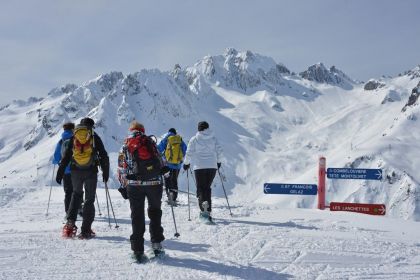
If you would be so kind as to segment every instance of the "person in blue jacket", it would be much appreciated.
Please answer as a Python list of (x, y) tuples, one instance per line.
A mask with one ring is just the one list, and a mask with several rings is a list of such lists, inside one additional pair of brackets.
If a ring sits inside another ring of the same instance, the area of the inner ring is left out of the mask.
[(170, 128), (168, 132), (160, 142), (157, 147), (160, 153), (162, 154), (167, 166), (169, 169), (169, 174), (164, 175), (165, 181), (165, 190), (168, 197), (168, 201), (175, 204), (177, 199), (178, 193), (178, 178), (179, 172), (182, 167), (183, 162), (187, 148), (187, 146), (183, 140), (181, 136), (178, 135), (175, 128)]
[[(57, 144), (55, 150), (53, 160), (53, 164), (58, 165), (63, 157), (63, 154), (70, 138), (73, 136), (73, 131), (75, 127), (74, 123), (70, 122), (63, 124), (63, 132), (60, 140)], [(71, 177), (70, 165), (68, 165), (65, 170), (65, 174), (63, 178), (63, 185), (65, 194), (64, 203), (65, 207), (65, 211), (67, 214), (72, 196), (73, 191), (73, 187)]]

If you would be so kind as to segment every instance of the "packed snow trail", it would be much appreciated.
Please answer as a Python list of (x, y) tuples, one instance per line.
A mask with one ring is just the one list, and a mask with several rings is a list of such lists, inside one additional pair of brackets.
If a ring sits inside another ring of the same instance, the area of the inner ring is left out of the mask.
[[(45, 217), (49, 187), (32, 189), (21, 199), (11, 200), (0, 208), (2, 219), (0, 226), (0, 279), (194, 279), (407, 279), (420, 279), (420, 223), (408, 221), (350, 213), (335, 213), (310, 209), (284, 209), (268, 206), (242, 205), (236, 201), (231, 202), (234, 217), (230, 217), (225, 199), (215, 199), (213, 214), (216, 225), (206, 225), (199, 222), (197, 205), (194, 197), (190, 197), (192, 202), (191, 209), (192, 221), (188, 221), (187, 196), (180, 193), (180, 206), (174, 208), (180, 237), (176, 239), (170, 206), (163, 202), (163, 223), (166, 239), (163, 243), (166, 253), (164, 259), (142, 264), (132, 263), (129, 239), (131, 232), (129, 204), (114, 188), (110, 191), (117, 221), (120, 227), (116, 230), (113, 219), (109, 228), (106, 208), (105, 191), (102, 186), (97, 190), (102, 216), (97, 211), (93, 228), (97, 234), (96, 238), (89, 240), (69, 240), (60, 238), (64, 213), (63, 199), (64, 195), (62, 187), (53, 187), (49, 216)], [(146, 250), (150, 249), (150, 242), (146, 240)], [(150, 239), (147, 231), (144, 239)]]

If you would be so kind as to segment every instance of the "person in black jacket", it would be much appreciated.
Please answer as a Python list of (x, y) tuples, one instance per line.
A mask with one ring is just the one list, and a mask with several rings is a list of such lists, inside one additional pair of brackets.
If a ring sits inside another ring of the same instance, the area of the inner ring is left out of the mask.
[[(59, 166), (56, 178), (57, 183), (61, 183), (66, 167), (70, 162), (71, 178), (73, 186), (73, 192), (67, 215), (67, 222), (63, 229), (63, 237), (71, 237), (75, 236), (77, 232), (77, 228), (75, 224), (77, 217), (77, 213), (81, 203), (83, 192), (83, 185), (85, 190), (85, 200), (83, 208), (83, 220), (81, 228), (81, 232), (78, 237), (81, 239), (93, 238), (96, 234), (92, 231), (91, 226), (94, 220), (95, 213), (95, 209), (94, 205), (96, 192), (97, 183), (98, 163), (103, 171), (103, 180), (106, 184), (109, 178), (109, 158), (101, 139), (93, 130), (94, 122), (91, 118), (84, 118), (76, 128)], [(83, 135), (82, 140), (79, 136)]]

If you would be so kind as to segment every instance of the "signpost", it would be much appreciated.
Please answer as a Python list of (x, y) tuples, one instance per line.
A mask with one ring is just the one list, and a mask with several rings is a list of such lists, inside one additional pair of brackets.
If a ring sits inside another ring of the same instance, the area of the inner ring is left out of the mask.
[(327, 177), (331, 179), (352, 179), (373, 180), (381, 180), (382, 178), (382, 170), (380, 169), (363, 169), (341, 168), (328, 168), (327, 171)]
[(326, 173), (326, 158), (322, 156), (320, 156), (318, 164), (319, 164), (318, 179), (318, 209), (323, 210), (326, 208), (326, 202), (325, 198), (326, 194), (326, 181), (325, 177)]
[(381, 169), (365, 169), (343, 168), (328, 168), (325, 173), (326, 165), (326, 161), (325, 157), (320, 157), (319, 160), (318, 183), (318, 209), (323, 210), (330, 207), (330, 211), (347, 211), (375, 215), (385, 215), (386, 211), (386, 208), (384, 204), (372, 204), (350, 203), (345, 203), (331, 202), (329, 206), (326, 206), (325, 200), (326, 190), (325, 192), (326, 186), (325, 177), (332, 179), (349, 179), (372, 180), (382, 180), (383, 176)]
[(305, 195), (316, 195), (317, 193), (317, 185), (309, 184), (289, 184), (269, 183), (265, 183), (264, 186), (264, 193), (267, 194), (284, 194)]
[(331, 202), (330, 205), (330, 211), (345, 211), (361, 213), (372, 215), (385, 215), (386, 211), (386, 208), (384, 204), (371, 204), (349, 203), (345, 203)]
[(319, 159), (318, 181), (318, 185), (312, 184), (296, 184), (274, 183), (264, 183), (264, 194), (282, 194), (305, 195), (318, 195), (318, 209), (323, 210), (330, 207), (330, 211), (345, 211), (361, 213), (372, 215), (380, 215), (382, 216), (386, 214), (386, 206), (383, 204), (372, 204), (350, 203), (331, 202), (329, 206), (326, 205), (326, 177), (333, 179), (350, 179), (373, 180), (382, 180), (382, 169), (364, 169), (342, 168), (328, 168), (326, 171), (326, 158), (322, 156)]

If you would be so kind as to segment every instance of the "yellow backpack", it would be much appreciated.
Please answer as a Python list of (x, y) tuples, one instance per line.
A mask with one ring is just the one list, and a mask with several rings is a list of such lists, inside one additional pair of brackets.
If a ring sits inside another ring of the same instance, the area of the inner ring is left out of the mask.
[(165, 153), (165, 157), (168, 163), (174, 164), (178, 164), (182, 162), (184, 156), (181, 147), (182, 140), (181, 136), (177, 135), (172, 135), (168, 137), (167, 142)]
[(74, 131), (73, 150), (73, 163), (79, 168), (83, 169), (87, 169), (95, 165), (96, 163), (94, 148), (94, 143), (93, 130), (85, 126), (76, 126)]

